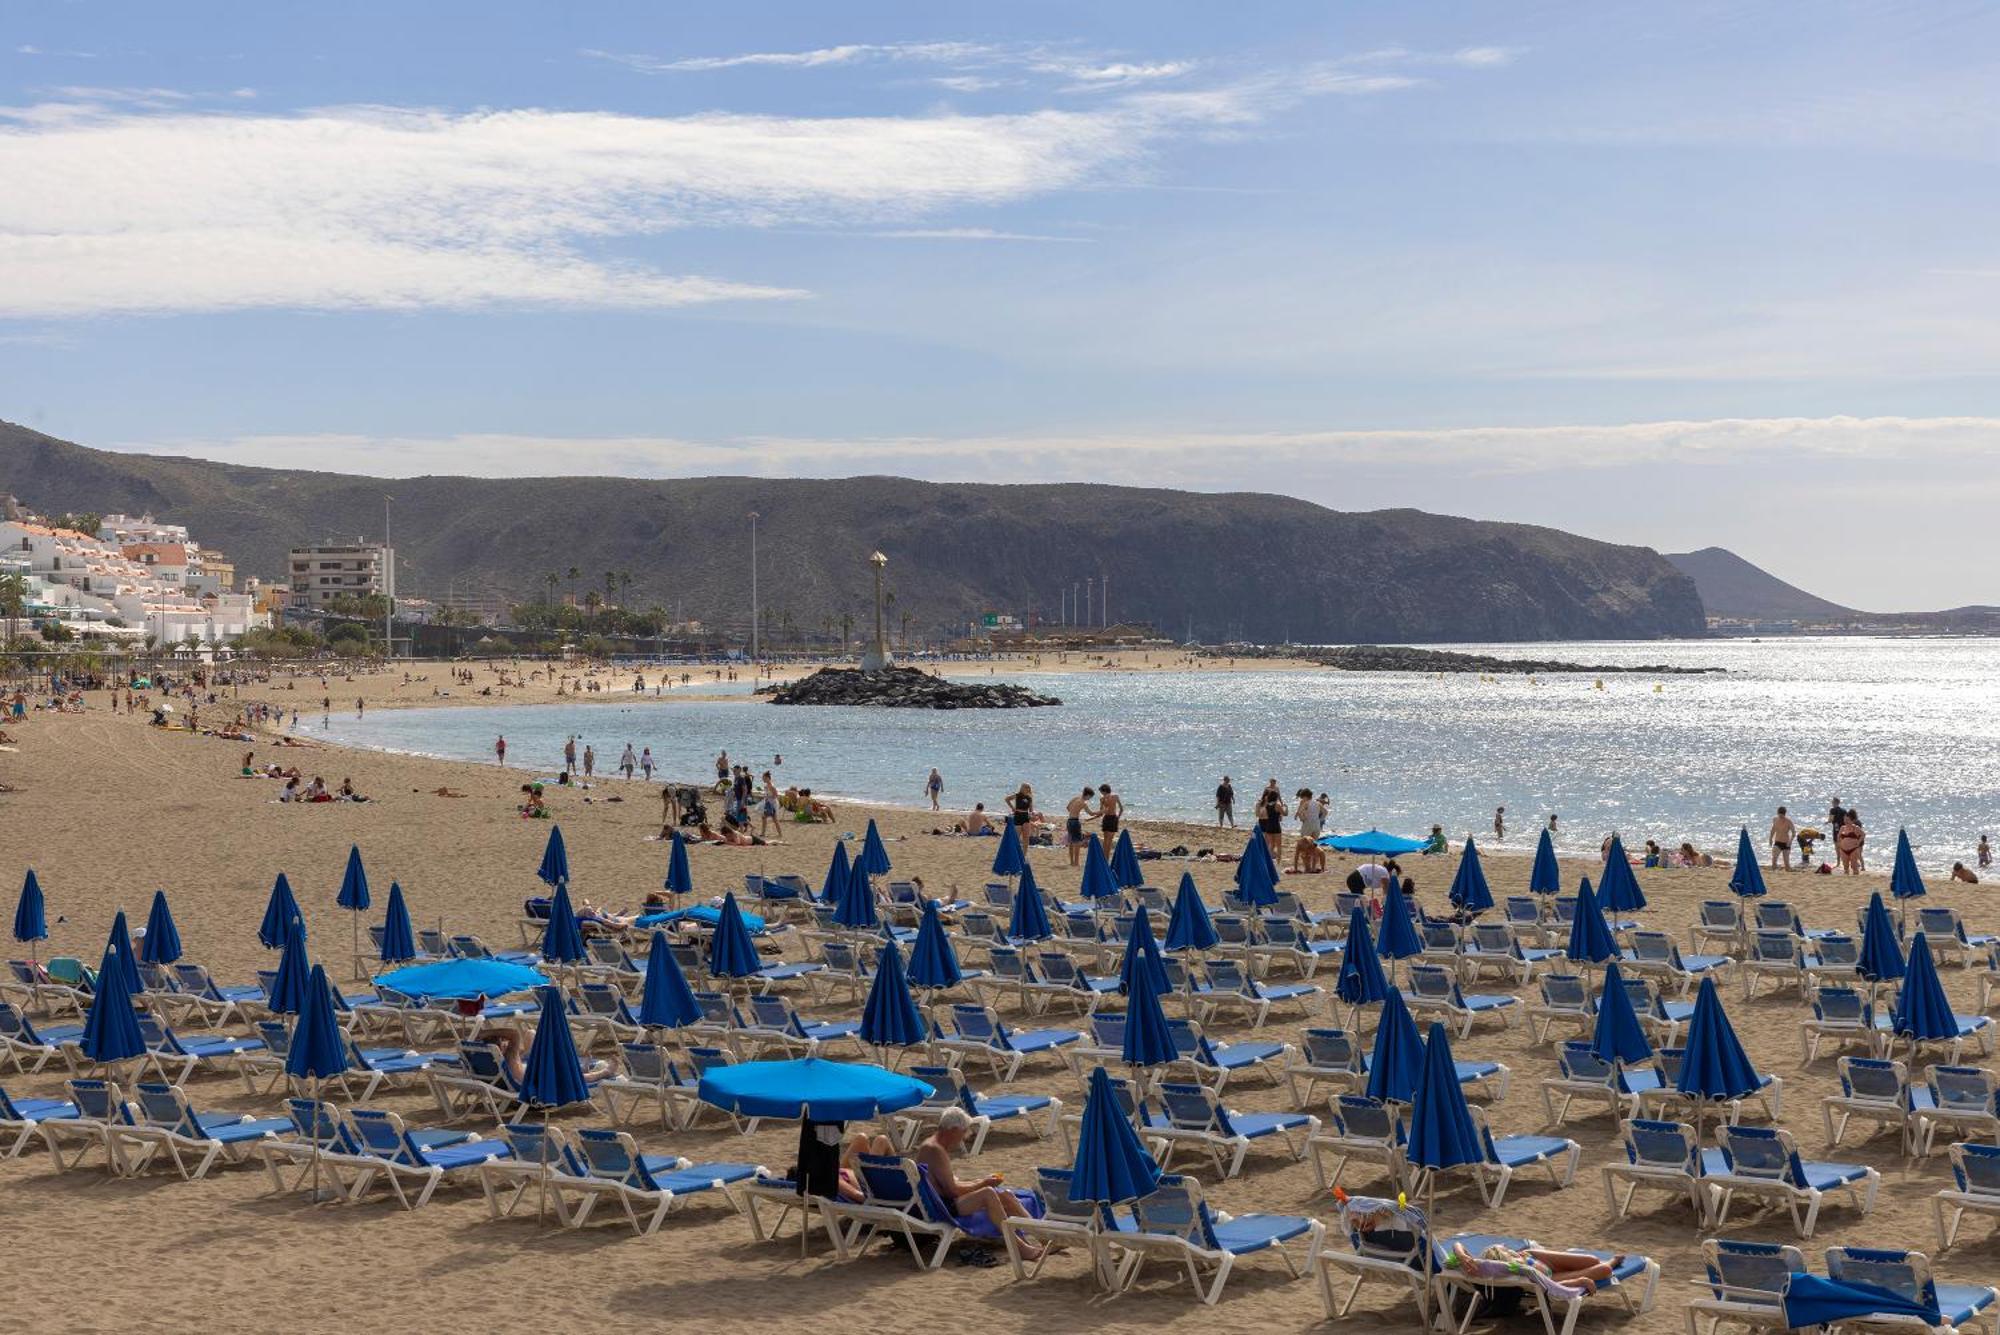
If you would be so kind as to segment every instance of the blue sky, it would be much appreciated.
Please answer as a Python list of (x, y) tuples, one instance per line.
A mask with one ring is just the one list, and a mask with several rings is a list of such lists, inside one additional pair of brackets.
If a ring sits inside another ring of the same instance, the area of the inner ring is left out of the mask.
[(1831, 598), (1882, 609), (2000, 600), (2000, 566), (1983, 549), (2000, 491), (2000, 13), (1993, 4), (1264, 4), (938, 5), (100, 4), (10, 5), (0, 32), (0, 415), (91, 445), (373, 473), (900, 474), (960, 480), (1076, 480), (1287, 492), (1351, 510), (1400, 505), (1556, 526), (1666, 549), (1721, 543)]

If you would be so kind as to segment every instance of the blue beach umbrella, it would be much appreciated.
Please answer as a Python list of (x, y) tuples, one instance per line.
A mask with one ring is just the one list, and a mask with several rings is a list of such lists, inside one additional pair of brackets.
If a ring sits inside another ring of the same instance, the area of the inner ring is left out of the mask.
[(586, 958), (586, 951), (565, 881), (556, 882), (549, 904), (549, 913), (540, 948), (543, 960), (559, 963), (579, 963)]
[(1905, 976), (1905, 962), (1894, 924), (1890, 921), (1881, 894), (1873, 893), (1863, 918), (1862, 938), (1857, 964), (1857, 974), (1873, 985), (1900, 980)]
[(1405, 1156), (1410, 1166), (1425, 1170), (1429, 1206), (1434, 1206), (1437, 1173), (1450, 1168), (1480, 1162), (1483, 1158), (1479, 1135), (1463, 1093), (1444, 1024), (1433, 1022), (1424, 1046), (1421, 1065), (1412, 1098)]
[(1423, 1058), (1423, 1044), (1400, 990), (1392, 987), (1385, 994), (1369, 1068), (1365, 1093), (1372, 1098), (1395, 1102), (1409, 1102), (1417, 1085)]
[(590, 1095), (567, 1016), (562, 990), (551, 985), (539, 990), (536, 1029), (525, 1063), (519, 1093), (523, 1102), (546, 1110), (584, 1103)]
[(878, 965), (861, 1013), (859, 1035), (862, 1041), (877, 1048), (908, 1048), (925, 1042), (928, 1037), (928, 1027), (908, 988), (899, 947), (892, 941), (884, 944), (878, 955)]
[(1336, 995), (1356, 1012), (1360, 1007), (1383, 1002), (1390, 989), (1367, 926), (1365, 909), (1358, 906), (1351, 910), (1345, 947), (1335, 985)]
[(1907, 967), (1892, 1014), (1892, 1026), (1895, 1036), (1909, 1038), (1914, 1046), (1918, 1042), (1952, 1039), (1958, 1036), (1959, 1025), (1937, 972), (1926, 934), (1919, 931), (1912, 940)]
[(313, 965), (308, 976), (303, 1009), (298, 1012), (286, 1057), (286, 1074), (302, 1080), (321, 1081), (338, 1077), (348, 1070), (347, 1045), (334, 1008), (332, 987), (321, 966)]
[(1647, 902), (1637, 878), (1632, 869), (1620, 837), (1614, 835), (1608, 848), (1598, 889), (1601, 908), (1616, 913), (1630, 913), (1644, 910)]
[(848, 879), (836, 903), (832, 917), (837, 925), (854, 930), (869, 930), (881, 925), (876, 909), (875, 892), (862, 858), (857, 858), (850, 867)]
[(1944, 1324), (1934, 1287), (1917, 1300), (1885, 1287), (1799, 1272), (1789, 1276), (1784, 1285), (1782, 1307), (1785, 1326), (1792, 1330), (1816, 1329), (1869, 1317), (1916, 1318), (1924, 1326), (1935, 1330)]
[(1376, 940), (1378, 956), (1394, 961), (1416, 956), (1422, 953), (1422, 941), (1412, 920), (1408, 902), (1396, 877), (1392, 873), (1388, 879), (1384, 894), (1381, 919)]
[(836, 841), (825, 878), (819, 896), (820, 903), (837, 905), (851, 877), (850, 861), (843, 842)]
[(107, 954), (115, 957), (123, 974), (128, 992), (135, 996), (143, 989), (137, 966), (137, 958), (132, 944), (125, 914), (121, 909), (115, 916), (107, 941)]
[(1109, 1074), (1100, 1065), (1092, 1071), (1072, 1169), (1071, 1199), (1115, 1205), (1147, 1196), (1157, 1189), (1161, 1171), (1112, 1093)]
[(258, 932), (259, 942), (269, 949), (280, 949), (284, 944), (290, 923), (302, 916), (292, 890), (284, 873), (280, 871), (272, 888)]
[(907, 971), (908, 981), (916, 987), (939, 990), (955, 987), (963, 981), (963, 973), (950, 940), (943, 927), (936, 901), (926, 898), (923, 902), (918, 930), (912, 948)]
[(1927, 889), (1918, 869), (1906, 829), (1899, 829), (1889, 887), (1891, 893), (1899, 902), (1899, 911), (1906, 916), (1908, 900), (1926, 896)]
[(656, 931), (652, 934), (638, 1017), (640, 1024), (650, 1028), (680, 1028), (700, 1019), (700, 1008), (664, 932)]
[(1024, 864), (1022, 875), (1016, 888), (1009, 922), (1008, 935), (1015, 940), (1045, 940), (1053, 935), (1041, 893), (1033, 875), (1032, 868)]
[(1683, 1059), (1675, 1084), (1677, 1091), (1700, 1101), (1726, 1101), (1745, 1097), (1761, 1088), (1761, 1078), (1742, 1046), (1723, 1007), (1712, 977), (1703, 977), (1686, 1036)]
[(1573, 962), (1583, 964), (1600, 964), (1618, 957), (1620, 952), (1600, 909), (1596, 895), (1588, 878), (1582, 878), (1564, 957)]
[(372, 904), (367, 878), (358, 846), (351, 844), (336, 902), (338, 907), (357, 913), (366, 911)]
[(1121, 988), (1129, 996), (1133, 990), (1135, 972), (1144, 971), (1156, 992), (1166, 991), (1168, 984), (1167, 976), (1151, 926), (1147, 909), (1142, 905), (1138, 909), (1126, 941), (1120, 970)]
[(1190, 873), (1184, 871), (1179, 884), (1168, 927), (1165, 948), (1170, 951), (1204, 951), (1213, 947), (1218, 940), (1205, 905)]
[(740, 1116), (764, 1118), (808, 1118), (815, 1121), (863, 1121), (912, 1107), (933, 1095), (933, 1086), (875, 1064), (840, 1062), (814, 1057), (790, 1060), (748, 1062), (711, 1068), (702, 1075), (698, 1088), (699, 1100)]
[(93, 1064), (106, 1065), (141, 1056), (146, 1050), (124, 970), (114, 952), (108, 948), (103, 959), (80, 1041), (81, 1051)]
[(373, 980), (378, 987), (385, 987), (420, 1000), (468, 1000), (482, 997), (495, 998), (522, 992), (545, 985), (550, 981), (540, 970), (509, 961), (487, 958), (459, 958), (409, 966), (379, 975)]
[(1021, 842), (1012, 826), (1002, 827), (991, 869), (993, 875), (1010, 878), (1021, 874), (1025, 861)]
[(731, 891), (726, 894), (719, 919), (712, 933), (708, 958), (709, 973), (717, 977), (739, 978), (751, 976), (759, 972), (763, 965)]
[(48, 938), (44, 896), (34, 871), (30, 868), (26, 873), (14, 915), (12, 933), (14, 940), (24, 943), (34, 943)]
[(1449, 901), (1469, 918), (1493, 907), (1494, 902), (1474, 840), (1469, 835), (1464, 843), (1460, 860), (1448, 893)]
[(1607, 967), (1592, 1040), (1592, 1051), (1600, 1060), (1615, 1064), (1632, 1064), (1647, 1060), (1653, 1052), (1623, 982), (1619, 966), (1614, 962)]
[(1323, 845), (1344, 852), (1374, 856), (1394, 857), (1420, 852), (1428, 841), (1392, 835), (1376, 828), (1354, 834), (1327, 836), (1320, 841)]
[(1743, 898), (1762, 897), (1767, 894), (1767, 888), (1756, 854), (1746, 827), (1740, 827), (1735, 863), (1728, 884), (1732, 892)]
[(1529, 889), (1532, 894), (1559, 894), (1562, 886), (1561, 874), (1550, 831), (1544, 828), (1540, 833), (1529, 879)]
[(1120, 895), (1121, 890), (1098, 839), (1092, 837), (1088, 839), (1080, 884), (1080, 896), (1087, 901), (1114, 898)]
[(417, 954), (411, 920), (400, 884), (392, 881), (386, 906), (381, 943), (377, 954), (384, 963), (400, 963), (414, 959)]
[(1159, 996), (1165, 987), (1163, 977), (1156, 979), (1148, 969), (1137, 969), (1130, 977), (1127, 992), (1127, 1014), (1121, 1056), (1126, 1064), (1136, 1067), (1154, 1067), (1176, 1061), (1178, 1051)]
[(269, 1007), (276, 1014), (300, 1014), (310, 1003), (311, 997), (308, 990), (312, 969), (305, 952), (306, 933), (302, 923), (295, 918), (283, 946), (277, 971), (270, 987)]
[(1110, 860), (1111, 870), (1119, 886), (1123, 888), (1135, 888), (1145, 883), (1145, 876), (1129, 828), (1121, 830)]
[(1235, 879), (1239, 897), (1254, 907), (1262, 907), (1276, 902), (1278, 873), (1275, 862), (1261, 835), (1253, 834), (1247, 843), (1245, 853), (1238, 863)]
[[(674, 829), (670, 835), (669, 866), (662, 888), (669, 893), (678, 896), (692, 894), (694, 890), (690, 861), (686, 842), (679, 829)], [(838, 850), (840, 854), (844, 864), (844, 850)]]
[(140, 958), (143, 962), (156, 965), (170, 965), (182, 958), (183, 946), (163, 890), (156, 890), (149, 912), (144, 936), (140, 949)]
[(571, 876), (565, 843), (559, 825), (552, 825), (543, 856), (536, 873), (539, 879), (551, 887), (566, 884)]
[(872, 876), (889, 874), (892, 864), (875, 820), (871, 817), (865, 833), (860, 861), (868, 874)]

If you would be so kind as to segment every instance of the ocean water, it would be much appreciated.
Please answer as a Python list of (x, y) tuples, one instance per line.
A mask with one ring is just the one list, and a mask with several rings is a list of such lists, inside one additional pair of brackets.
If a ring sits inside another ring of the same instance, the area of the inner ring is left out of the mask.
[(929, 766), (942, 769), (950, 812), (982, 799), (991, 811), (1024, 779), (1051, 808), (1086, 783), (1112, 782), (1136, 817), (1209, 818), (1218, 777), (1234, 777), (1240, 824), (1265, 778), (1330, 793), (1336, 831), (1375, 827), (1415, 836), (1440, 821), (1451, 835), (1489, 835), (1494, 807), (1507, 806), (1510, 847), (1530, 845), (1541, 822), (1557, 812), (1562, 846), (1594, 849), (1606, 831), (1723, 851), (1744, 823), (1759, 840), (1777, 804), (1819, 825), (1834, 794), (1860, 809), (1884, 866), (1896, 827), (1906, 826), (1927, 869), (1970, 857), (1980, 832), (2000, 833), (2000, 640), (1789, 638), (1776, 640), (1456, 646), (1471, 651), (1582, 662), (1727, 667), (1726, 674), (1511, 677), (1424, 674), (1079, 672), (1035, 677), (1032, 684), (1065, 700), (1059, 709), (948, 712), (772, 707), (745, 698), (585, 705), (386, 710), (305, 730), (344, 743), (460, 759), (490, 760), (495, 734), (508, 736), (510, 762), (552, 773), (568, 734), (595, 745), (600, 773), (611, 768), (625, 743), (651, 748), (664, 773), (690, 779), (710, 776), (718, 749), (761, 771), (782, 755), (779, 782), (879, 802), (920, 806)]

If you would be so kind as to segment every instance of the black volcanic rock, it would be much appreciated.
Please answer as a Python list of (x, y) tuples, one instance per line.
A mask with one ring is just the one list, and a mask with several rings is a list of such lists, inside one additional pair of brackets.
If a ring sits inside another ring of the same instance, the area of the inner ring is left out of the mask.
[(1297, 651), (1299, 656), (1335, 669), (1362, 672), (1430, 672), (1512, 674), (1595, 674), (1694, 675), (1725, 672), (1721, 667), (1689, 667), (1665, 665), (1586, 665), (1553, 660), (1514, 659), (1401, 646), (1356, 645), (1330, 649)]
[(757, 693), (780, 705), (838, 705), (901, 708), (953, 709), (1009, 709), (1060, 705), (1060, 699), (1039, 694), (1013, 683), (962, 683), (939, 678), (913, 668), (895, 666), (868, 673), (857, 669), (825, 668), (795, 682), (759, 689)]

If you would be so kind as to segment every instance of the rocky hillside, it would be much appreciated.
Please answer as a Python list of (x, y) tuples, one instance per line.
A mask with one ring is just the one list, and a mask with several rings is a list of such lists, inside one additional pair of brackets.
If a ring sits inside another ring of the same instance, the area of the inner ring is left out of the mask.
[(1710, 546), (1694, 552), (1668, 555), (1664, 558), (1695, 581), (1708, 615), (1756, 619), (1847, 620), (1863, 614), (1816, 596), (1786, 582), (1728, 550)]
[(285, 551), (296, 541), (380, 534), (384, 494), (392, 494), (403, 591), (442, 594), (452, 580), (525, 601), (544, 596), (546, 572), (580, 568), (579, 590), (602, 587), (606, 570), (631, 572), (627, 605), (659, 605), (717, 625), (748, 628), (748, 511), (761, 513), (760, 588), (772, 640), (815, 634), (849, 614), (858, 633), (869, 622), (870, 550), (886, 552), (896, 629), (907, 613), (912, 635), (959, 627), (985, 609), (1055, 619), (1062, 589), (1089, 576), (1109, 576), (1113, 620), (1152, 623), (1173, 637), (1323, 642), (1634, 638), (1701, 634), (1704, 611), (1694, 583), (1651, 549), (1596, 542), (1547, 528), (1483, 522), (1406, 510), (1345, 514), (1288, 497), (1077, 485), (936, 484), (883, 476), (830, 480), (421, 477), (381, 479), (96, 451), (0, 422), (0, 488), (41, 511), (145, 511), (190, 526), (199, 539), (228, 551), (244, 574), (282, 575)]

